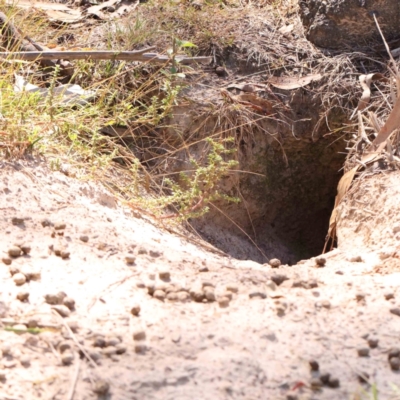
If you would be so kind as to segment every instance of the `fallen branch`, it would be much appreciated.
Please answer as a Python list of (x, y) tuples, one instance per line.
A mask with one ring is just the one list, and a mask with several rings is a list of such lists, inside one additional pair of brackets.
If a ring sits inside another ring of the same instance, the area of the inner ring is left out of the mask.
[[(1, 39), (3, 47), (7, 49), (16, 50), (20, 50), (23, 52), (34, 52), (38, 51), (42, 52), (48, 49), (37, 44), (34, 40), (27, 36), (22, 34), (22, 33), (7, 17), (3, 12), (0, 12), (0, 23)], [(57, 60), (51, 59), (44, 59), (43, 57), (40, 61), (43, 67), (55, 68)], [(73, 74), (72, 67), (71, 69), (69, 63), (66, 63), (66, 65), (61, 65), (61, 73), (68, 76)]]
[[(28, 61), (61, 59), (68, 60), (89, 60), (117, 60), (160, 63), (165, 63), (172, 61), (170, 57), (153, 53), (146, 53), (153, 48), (148, 48), (140, 51), (55, 51), (37, 51), (5, 52), (0, 52), (0, 59), (14, 60), (18, 59)], [(175, 60), (181, 64), (204, 63), (210, 63), (213, 59), (210, 57), (196, 57), (176, 56)]]

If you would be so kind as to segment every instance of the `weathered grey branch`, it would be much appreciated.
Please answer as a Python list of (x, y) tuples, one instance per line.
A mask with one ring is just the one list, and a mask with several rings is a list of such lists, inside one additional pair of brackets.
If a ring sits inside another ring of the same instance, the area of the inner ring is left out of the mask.
[[(148, 48), (138, 51), (55, 51), (38, 51), (4, 52), (0, 52), (0, 59), (16, 60), (16, 59), (29, 61), (61, 59), (66, 60), (90, 60), (119, 60), (145, 62), (160, 63), (166, 63), (172, 60), (167, 56), (161, 55), (154, 53), (147, 53), (154, 48)], [(175, 59), (181, 64), (204, 63), (210, 63), (213, 59), (210, 57), (196, 57), (176, 56)]]
[[(20, 30), (11, 22), (3, 12), (0, 12), (0, 36), (3, 47), (8, 50), (15, 51), (20, 50), (24, 52), (37, 51), (45, 51), (48, 49), (42, 46), (41, 46), (29, 37), (22, 34)], [(64, 75), (69, 76), (73, 74), (73, 69), (68, 62), (61, 63), (61, 74)], [(57, 65), (57, 60), (51, 59), (40, 59), (39, 61), (43, 67), (48, 67), (53, 68)]]

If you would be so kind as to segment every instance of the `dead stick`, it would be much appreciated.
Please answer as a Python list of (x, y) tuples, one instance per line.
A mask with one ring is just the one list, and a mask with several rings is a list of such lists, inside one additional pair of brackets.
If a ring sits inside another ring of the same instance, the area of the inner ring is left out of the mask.
[(67, 399), (69, 400), (73, 400), (74, 395), (76, 386), (78, 380), (80, 367), (81, 361), (79, 357), (78, 358), (77, 363), (75, 369), (73, 378), (69, 393)]
[[(18, 59), (28, 61), (60, 59), (69, 60), (90, 60), (119, 60), (145, 62), (162, 63), (166, 63), (172, 60), (167, 56), (160, 55), (153, 53), (145, 53), (151, 49), (145, 49), (137, 52), (123, 51), (119, 52), (113, 51), (46, 51), (40, 52), (36, 51), (22, 52), (0, 52), (0, 58), (4, 59), (13, 60)], [(193, 57), (177, 56), (176, 59), (180, 64), (188, 64), (200, 62), (203, 63), (211, 62), (211, 57)]]

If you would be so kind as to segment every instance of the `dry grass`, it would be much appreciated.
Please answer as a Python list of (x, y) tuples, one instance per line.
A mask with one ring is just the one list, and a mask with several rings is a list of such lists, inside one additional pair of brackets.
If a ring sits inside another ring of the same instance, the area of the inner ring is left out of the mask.
[[(212, 68), (179, 68), (186, 78), (178, 78), (167, 65), (159, 67), (134, 63), (80, 61), (74, 63), (75, 71), (72, 82), (97, 92), (96, 101), (83, 107), (62, 107), (50, 98), (42, 105), (34, 96), (13, 91), (13, 74), (18, 73), (39, 86), (56, 86), (63, 82), (62, 77), (43, 75), (34, 63), (3, 63), (3, 73), (0, 83), (2, 98), (2, 151), (4, 155), (20, 157), (25, 151), (36, 151), (50, 158), (55, 169), (67, 164), (77, 177), (98, 179), (127, 201), (144, 206), (143, 198), (172, 196), (171, 185), (166, 185), (167, 178), (178, 178), (181, 173), (192, 176), (195, 170), (209, 165), (208, 154), (211, 146), (205, 141), (209, 136), (217, 143), (223, 143), (227, 150), (240, 149), (242, 144), (251, 141), (255, 130), (260, 130), (282, 144), (280, 134), (270, 129), (270, 120), (289, 125), (293, 123), (293, 117), (287, 107), (288, 95), (279, 90), (267, 90), (257, 94), (274, 105), (274, 113), (266, 115), (241, 104), (228, 102), (220, 93), (221, 81), (213, 78)], [(231, 72), (228, 82), (249, 81), (267, 83), (269, 75), (302, 76), (312, 73), (323, 73), (323, 79), (304, 88), (313, 93), (315, 102), (323, 104), (320, 123), (328, 123), (335, 134), (345, 129), (331, 118), (336, 113), (351, 114), (360, 91), (356, 83), (359, 70), (381, 68), (380, 64), (362, 53), (354, 53), (329, 56), (314, 48), (304, 37), (294, 0), (272, 1), (163, 1), (151, 0), (136, 9), (134, 13), (117, 22), (88, 20), (74, 25), (56, 26), (49, 23), (42, 13), (24, 12), (8, 8), (8, 14), (23, 32), (43, 44), (59, 44), (67, 48), (73, 47), (122, 50), (132, 50), (153, 44), (161, 54), (170, 49), (175, 38), (192, 42), (197, 46), (181, 50), (190, 54), (211, 55), (215, 65), (225, 65)], [(188, 130), (172, 116), (182, 107), (191, 110), (194, 123)], [(115, 126), (126, 129), (124, 136), (102, 134), (101, 129), (106, 126)], [(222, 157), (223, 162), (240, 157), (238, 153), (225, 153)], [(195, 195), (187, 209), (197, 205), (201, 196)], [(282, 34), (280, 28), (293, 24), (290, 33)], [(346, 129), (353, 132), (355, 127), (350, 123)], [(233, 143), (224, 141), (233, 137)]]

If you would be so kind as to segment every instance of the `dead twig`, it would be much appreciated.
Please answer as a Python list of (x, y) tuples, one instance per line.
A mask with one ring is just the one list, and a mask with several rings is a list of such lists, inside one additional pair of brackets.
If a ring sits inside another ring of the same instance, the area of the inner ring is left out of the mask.
[(74, 395), (77, 382), (79, 375), (79, 373), (81, 361), (79, 357), (77, 357), (77, 363), (75, 369), (74, 375), (72, 381), (69, 393), (68, 392), (67, 400), (73, 400)]
[[(147, 48), (139, 51), (32, 51), (10, 52), (0, 52), (0, 58), (10, 60), (18, 59), (27, 61), (46, 60), (60, 59), (69, 60), (118, 60), (144, 62), (161, 63), (172, 62), (171, 58), (167, 56), (154, 53), (146, 53), (154, 48)], [(211, 57), (196, 57), (176, 56), (175, 58), (180, 64), (207, 63), (211, 63)]]
[(57, 316), (60, 320), (69, 334), (72, 339), (81, 352), (82, 352), (94, 368), (97, 369), (97, 365), (92, 358), (88, 353), (85, 348), (81, 345), (74, 334), (71, 329), (61, 316), (54, 310), (52, 310), (53, 314)]

